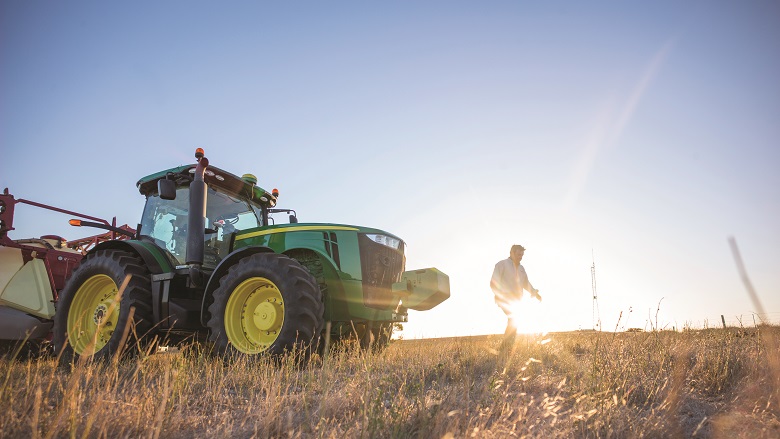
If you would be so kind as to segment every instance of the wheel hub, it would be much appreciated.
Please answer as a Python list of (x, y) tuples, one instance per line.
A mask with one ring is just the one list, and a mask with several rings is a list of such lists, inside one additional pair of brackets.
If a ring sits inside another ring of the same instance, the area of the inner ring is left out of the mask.
[(104, 304), (102, 303), (98, 305), (98, 306), (95, 310), (93, 317), (93, 321), (96, 325), (100, 325), (103, 321), (107, 313), (108, 309), (108, 307)]
[(273, 327), (277, 319), (277, 310), (271, 302), (264, 302), (256, 307), (254, 314), (254, 322), (258, 329), (263, 331), (267, 331)]

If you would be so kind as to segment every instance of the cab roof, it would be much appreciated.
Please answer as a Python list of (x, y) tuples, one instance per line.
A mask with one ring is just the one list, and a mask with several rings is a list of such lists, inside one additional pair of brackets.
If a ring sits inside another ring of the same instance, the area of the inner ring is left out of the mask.
[[(266, 190), (233, 174), (213, 166), (208, 166), (204, 175), (204, 179), (207, 184), (221, 189), (229, 194), (233, 194), (247, 198), (257, 203), (272, 207), (276, 205), (276, 197)], [(195, 164), (176, 167), (155, 173), (142, 178), (136, 184), (141, 194), (145, 196), (155, 195), (158, 191), (157, 181), (167, 177), (176, 181), (178, 187), (187, 186), (194, 178)]]

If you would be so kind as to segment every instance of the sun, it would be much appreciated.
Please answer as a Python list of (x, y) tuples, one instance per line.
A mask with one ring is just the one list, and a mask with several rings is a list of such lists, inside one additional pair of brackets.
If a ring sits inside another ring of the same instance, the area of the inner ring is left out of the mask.
[(516, 319), (517, 325), (517, 332), (521, 334), (533, 334), (548, 333), (552, 323), (546, 314), (546, 310), (541, 303), (536, 300), (526, 296), (521, 300), (512, 301), (510, 305), (510, 309), (512, 316)]

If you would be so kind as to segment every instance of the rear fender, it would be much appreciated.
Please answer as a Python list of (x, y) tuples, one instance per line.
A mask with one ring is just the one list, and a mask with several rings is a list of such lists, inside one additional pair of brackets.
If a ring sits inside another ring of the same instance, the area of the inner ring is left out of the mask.
[(141, 258), (151, 274), (158, 274), (170, 272), (175, 270), (176, 263), (172, 256), (165, 250), (152, 243), (141, 240), (113, 240), (102, 242), (89, 251), (88, 255), (100, 250), (121, 250), (128, 251), (137, 255)]
[(227, 255), (217, 266), (214, 271), (210, 276), (203, 295), (201, 307), (200, 319), (203, 326), (207, 326), (206, 311), (208, 308), (208, 299), (219, 284), (220, 279), (225, 275), (230, 267), (245, 257), (258, 253), (275, 253), (271, 248), (263, 246), (252, 246), (250, 247), (243, 247)]

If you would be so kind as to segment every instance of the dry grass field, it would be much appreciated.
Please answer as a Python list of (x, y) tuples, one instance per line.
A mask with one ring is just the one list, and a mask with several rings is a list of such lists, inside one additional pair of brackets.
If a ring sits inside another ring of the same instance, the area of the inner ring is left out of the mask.
[(181, 352), (142, 356), (112, 364), (81, 363), (69, 371), (57, 367), (55, 359), (0, 359), (0, 437), (150, 437), (159, 438), (223, 437), (426, 438), (459, 437), (493, 438), (516, 437), (632, 437), (780, 437), (780, 371), (780, 327), (765, 326), (760, 328), (638, 333), (568, 333), (518, 337), (511, 352), (497, 352), (501, 336), (402, 341), (393, 342), (383, 353), (366, 353), (347, 345), (334, 348), (326, 360), (302, 368), (290, 360), (277, 365), (270, 361), (225, 361), (202, 354), (196, 346), (184, 347)]

